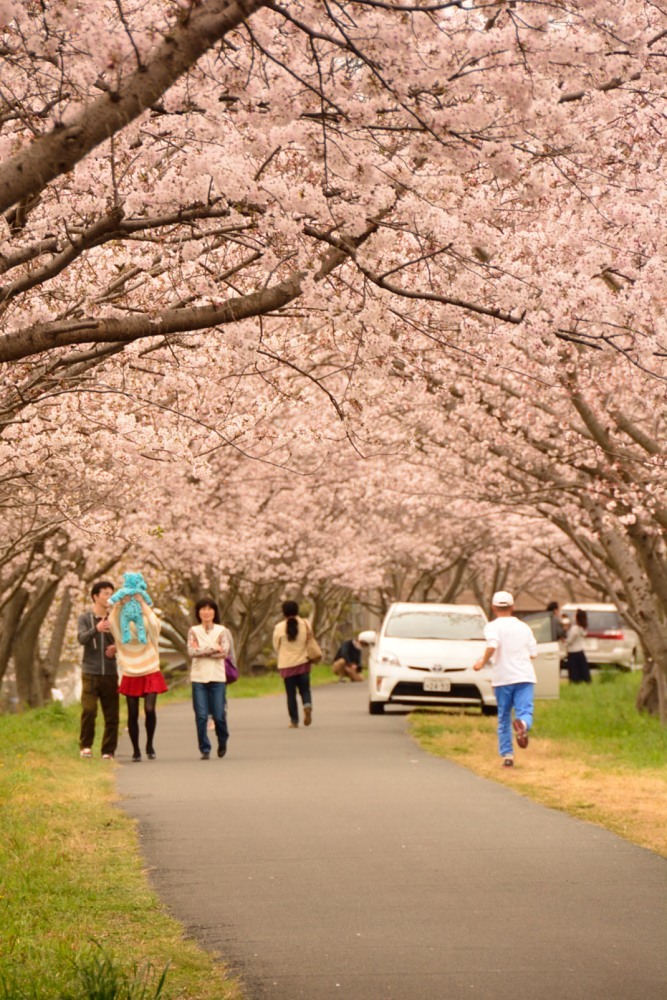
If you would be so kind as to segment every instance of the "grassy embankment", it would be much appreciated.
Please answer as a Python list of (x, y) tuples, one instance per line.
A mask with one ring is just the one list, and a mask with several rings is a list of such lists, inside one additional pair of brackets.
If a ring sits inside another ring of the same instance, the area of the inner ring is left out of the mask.
[[(0, 717), (0, 806), (3, 821), (0, 846), (0, 1000), (148, 1000), (159, 995), (161, 973), (169, 966), (162, 1000), (238, 1000), (239, 985), (225, 976), (225, 968), (183, 936), (181, 926), (166, 915), (145, 877), (134, 823), (118, 809), (111, 767), (98, 759), (79, 761), (77, 747), (79, 707), (64, 709), (57, 705), (23, 715)], [(412, 718), (412, 731), (425, 747), (550, 806), (603, 825), (630, 840), (667, 856), (667, 732), (653, 719), (638, 716), (634, 708), (638, 676), (611, 674), (597, 678), (592, 687), (563, 688), (560, 702), (538, 702), (531, 747), (517, 753), (517, 766), (509, 772), (498, 768), (494, 721), (478, 714), (416, 713)], [(238, 698), (281, 692), (280, 678), (273, 675), (241, 681), (229, 692)], [(331, 680), (329, 669), (321, 666), (314, 673), (314, 684)], [(162, 698), (186, 697), (187, 691)]]
[[(224, 966), (183, 936), (182, 927), (167, 915), (148, 884), (142, 864), (135, 824), (117, 806), (113, 767), (98, 757), (82, 762), (78, 755), (79, 706), (63, 709), (58, 703), (43, 709), (0, 718), (0, 1000), (146, 1000), (160, 996), (165, 1000), (237, 1000), (241, 995), (238, 984), (226, 976)], [(229, 692), (239, 698), (281, 691), (282, 682), (276, 674), (261, 678), (241, 679)], [(313, 671), (313, 684), (331, 680), (330, 669), (321, 665)], [(162, 701), (188, 697), (187, 690), (163, 696)], [(163, 989), (159, 982), (168, 965)]]
[(537, 701), (529, 748), (515, 751), (515, 768), (502, 769), (497, 752), (496, 719), (481, 717), (477, 711), (463, 714), (446, 711), (414, 713), (411, 718), (411, 731), (424, 749), (454, 761), (482, 776), (502, 783), (539, 802), (604, 827), (637, 844), (667, 856), (667, 731), (656, 719), (638, 714), (634, 704), (641, 676), (609, 671), (600, 672), (591, 685), (562, 685), (560, 701)]

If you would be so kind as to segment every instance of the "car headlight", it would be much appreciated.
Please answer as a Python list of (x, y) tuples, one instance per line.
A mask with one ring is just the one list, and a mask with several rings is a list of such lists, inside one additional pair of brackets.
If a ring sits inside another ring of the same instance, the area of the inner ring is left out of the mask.
[(398, 657), (393, 654), (383, 654), (380, 658), (380, 663), (384, 665), (389, 666), (400, 667), (401, 665)]

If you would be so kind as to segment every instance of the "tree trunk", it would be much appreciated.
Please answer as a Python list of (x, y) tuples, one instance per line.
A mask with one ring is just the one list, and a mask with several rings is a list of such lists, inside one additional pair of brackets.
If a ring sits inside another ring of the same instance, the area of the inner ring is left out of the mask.
[[(182, 599), (193, 606), (200, 597), (210, 595), (219, 605), (222, 621), (232, 632), (239, 669), (242, 674), (250, 673), (253, 666), (265, 661), (273, 623), (279, 616), (280, 585), (256, 583), (243, 578), (230, 577), (224, 589), (219, 588), (213, 567), (207, 567), (203, 577), (172, 577), (160, 601), (165, 621), (178, 638), (170, 637), (178, 649), (186, 654), (187, 632), (194, 622), (190, 614), (183, 610)], [(168, 594), (179, 594), (179, 601), (172, 600)]]
[(21, 589), (16, 591), (12, 597), (5, 605), (0, 614), (0, 682), (6, 673), (12, 655), (14, 639), (21, 618), (29, 598), (28, 594), (25, 590)]
[(56, 615), (47, 653), (44, 659), (40, 661), (39, 679), (41, 688), (42, 702), (48, 702), (51, 698), (51, 689), (56, 686), (56, 677), (60, 663), (60, 659), (72, 608), (71, 592), (68, 587), (62, 595)]
[[(593, 552), (588, 544), (573, 531), (560, 525), (589, 560), (594, 572), (602, 580), (611, 573), (605, 582), (631, 626), (636, 629), (641, 642), (646, 664), (639, 694), (636, 702), (638, 710), (657, 715), (663, 725), (667, 724), (667, 640), (666, 635), (667, 609), (665, 605), (664, 572), (661, 555), (653, 551), (650, 539), (639, 530), (627, 531), (609, 522), (603, 510), (588, 496), (585, 503), (602, 550), (599, 555)], [(598, 560), (603, 560), (603, 566), (598, 565)]]
[(24, 708), (34, 708), (43, 705), (43, 701), (41, 685), (39, 681), (39, 664), (36, 660), (36, 648), (39, 631), (30, 629), (25, 631), (20, 639), (14, 643), (13, 657), (15, 666), (17, 690), (20, 705)]
[[(657, 715), (662, 725), (667, 725), (667, 682), (665, 669), (661, 667), (656, 660), (650, 657), (645, 664), (639, 692), (636, 701), (636, 707), (641, 712), (646, 712), (651, 715)], [(666, 656), (665, 649), (662, 656)]]
[(277, 584), (252, 584), (249, 590), (243, 586), (244, 581), (229, 581), (228, 585), (228, 590), (222, 598), (221, 605), (225, 610), (228, 624), (234, 635), (239, 668), (245, 673), (251, 672), (253, 667), (259, 664), (264, 664), (271, 651), (271, 636), (275, 621), (279, 619), (281, 586)]
[(38, 707), (51, 700), (50, 686), (46, 697), (43, 696), (43, 689), (40, 676), (41, 664), (39, 653), (39, 636), (43, 623), (56, 595), (59, 581), (53, 580), (45, 584), (41, 592), (23, 615), (23, 619), (14, 638), (12, 651), (16, 672), (17, 689), (20, 703), (31, 708)]

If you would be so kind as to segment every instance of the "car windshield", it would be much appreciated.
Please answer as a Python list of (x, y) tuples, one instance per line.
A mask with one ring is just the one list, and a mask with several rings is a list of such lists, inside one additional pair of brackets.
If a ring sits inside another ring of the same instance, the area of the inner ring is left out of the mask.
[(481, 614), (446, 611), (425, 611), (407, 610), (394, 612), (387, 623), (384, 634), (388, 638), (465, 640), (478, 640), (484, 638), (485, 620)]

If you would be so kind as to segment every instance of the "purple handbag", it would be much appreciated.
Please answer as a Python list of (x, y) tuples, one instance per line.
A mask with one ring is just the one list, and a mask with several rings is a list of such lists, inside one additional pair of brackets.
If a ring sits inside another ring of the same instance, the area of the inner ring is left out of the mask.
[(238, 680), (239, 674), (238, 668), (230, 656), (226, 656), (224, 662), (225, 668), (226, 682), (229, 684), (233, 683)]

